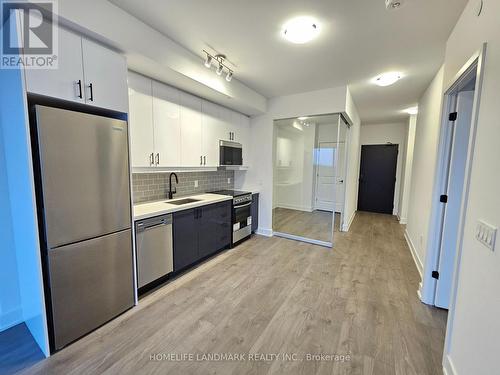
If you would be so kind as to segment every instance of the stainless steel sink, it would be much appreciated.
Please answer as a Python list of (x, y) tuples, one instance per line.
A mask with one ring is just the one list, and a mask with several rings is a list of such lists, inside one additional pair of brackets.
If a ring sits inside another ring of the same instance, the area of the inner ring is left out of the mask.
[(184, 199), (182, 199), (170, 201), (166, 201), (165, 203), (176, 205), (182, 205), (197, 202), (201, 201), (199, 200), (201, 199), (186, 198)]

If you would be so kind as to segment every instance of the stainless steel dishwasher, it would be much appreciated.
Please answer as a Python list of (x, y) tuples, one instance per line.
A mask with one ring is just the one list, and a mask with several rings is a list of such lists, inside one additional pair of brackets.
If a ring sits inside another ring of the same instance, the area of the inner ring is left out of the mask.
[(138, 287), (140, 288), (164, 276), (173, 271), (173, 249), (172, 226), (172, 215), (165, 215), (147, 219), (136, 222), (136, 246), (137, 258), (138, 280)]

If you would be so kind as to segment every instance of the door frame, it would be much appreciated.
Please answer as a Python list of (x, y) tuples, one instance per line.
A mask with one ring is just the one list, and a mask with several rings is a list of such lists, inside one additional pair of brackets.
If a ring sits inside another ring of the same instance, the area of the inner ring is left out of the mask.
[(432, 276), (432, 271), (437, 270), (439, 263), (441, 237), (443, 226), (444, 205), (439, 200), (440, 195), (444, 193), (443, 187), (448, 177), (447, 172), (450, 159), (447, 153), (451, 144), (450, 137), (452, 133), (449, 128), (449, 113), (453, 112), (456, 107), (456, 97), (462, 85), (475, 75), (476, 81), (468, 145), (467, 157), (458, 229), (457, 248), (453, 275), (444, 354), (444, 359), (449, 348), (450, 334), (453, 327), (453, 319), (456, 301), (460, 263), (461, 259), (466, 215), (475, 142), (478, 120), (487, 44), (485, 42), (479, 50), (475, 52), (458, 72), (444, 91), (440, 128), (440, 138), (438, 148), (437, 166), (435, 174), (430, 222), (428, 236), (427, 252), (421, 286), (418, 292), (421, 301), (430, 305), (434, 304), (437, 282)]

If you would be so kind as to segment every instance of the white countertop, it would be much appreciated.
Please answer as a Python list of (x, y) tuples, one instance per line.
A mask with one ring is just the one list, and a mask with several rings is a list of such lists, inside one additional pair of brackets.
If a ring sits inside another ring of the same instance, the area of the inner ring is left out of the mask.
[[(198, 207), (210, 204), (234, 199), (230, 196), (207, 193), (203, 194), (189, 196), (185, 196), (173, 199), (170, 201), (166, 199), (158, 201), (140, 203), (133, 205), (134, 220), (138, 220), (161, 215)], [(200, 201), (179, 205), (170, 204), (169, 202), (184, 199), (197, 199)]]

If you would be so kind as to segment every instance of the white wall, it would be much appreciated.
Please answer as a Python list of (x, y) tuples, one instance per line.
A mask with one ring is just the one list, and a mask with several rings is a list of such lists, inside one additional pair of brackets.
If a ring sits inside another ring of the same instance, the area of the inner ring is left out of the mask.
[(422, 274), (425, 260), (430, 216), (431, 212), (433, 185), (436, 170), (437, 154), (440, 130), (441, 109), (443, 86), (443, 68), (442, 66), (418, 103), (419, 111), (417, 118), (413, 158), (412, 175), (410, 185), (410, 194), (406, 234), (411, 246), (418, 269)]
[(484, 6), (480, 18), (475, 15), (476, 1), (469, 1), (447, 43), (444, 76), (446, 86), (450, 83), (457, 72), (467, 61), (473, 53), (480, 49), (483, 42), (488, 42), (474, 153), (465, 224), (462, 255), (459, 267), (458, 286), (455, 305), (449, 315), (447, 346), (445, 350), (445, 363), (448, 373), (461, 375), (474, 374), (497, 374), (500, 366), (499, 350), (500, 346), (500, 295), (499, 291), (500, 279), (500, 241), (497, 241), (495, 252), (492, 252), (475, 240), (474, 235), (477, 220), (482, 219), (496, 227), (500, 226), (500, 177), (498, 164), (500, 160), (500, 127), (498, 118), (500, 83), (500, 1), (484, 0)]
[(312, 212), (314, 173), (314, 157), (315, 126), (303, 127), (302, 132), (289, 125), (285, 126), (275, 126), (276, 147), (275, 152), (274, 185), (275, 183), (273, 207), (279, 207)]
[(411, 115), (408, 120), (408, 126), (406, 140), (405, 154), (404, 156), (405, 160), (403, 164), (399, 204), (398, 215), (401, 224), (407, 224), (408, 211), (410, 195), (411, 181), (413, 162), (414, 145), (415, 141), (416, 127), (417, 115)]
[(404, 123), (389, 123), (387, 124), (364, 124), (361, 126), (360, 145), (372, 145), (385, 144), (389, 142), (394, 144), (398, 144), (398, 150), (396, 178), (394, 198), (393, 215), (398, 215), (399, 211), (399, 200), (402, 178), (402, 174), (406, 144), (408, 124)]
[[(345, 85), (335, 88), (313, 91), (270, 99), (268, 105), (268, 113), (251, 118), (251, 127), (250, 136), (252, 140), (250, 153), (251, 167), (246, 173), (235, 173), (235, 187), (237, 188), (260, 191), (259, 221), (259, 232), (268, 235), (272, 234), (273, 175), (273, 120), (278, 119), (325, 114), (340, 113), (345, 112), (347, 117), (353, 122), (351, 134), (351, 139), (358, 155), (359, 119), (355, 106), (350, 97), (349, 90)], [(356, 206), (351, 203), (357, 198), (352, 196), (352, 180), (358, 178), (350, 176), (348, 180), (348, 194), (349, 210)], [(351, 212), (346, 210), (350, 216)]]

